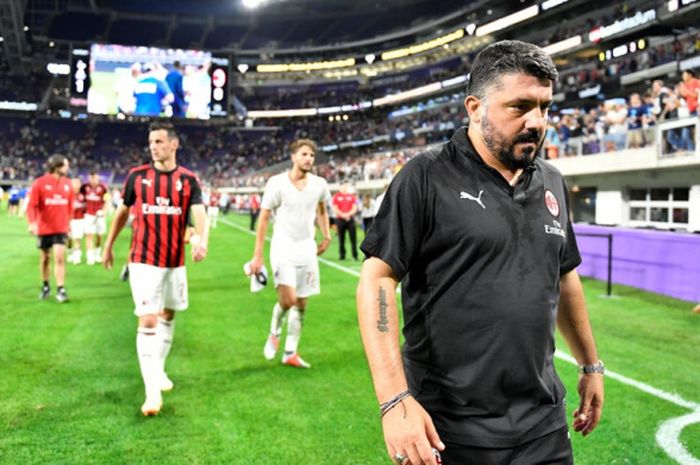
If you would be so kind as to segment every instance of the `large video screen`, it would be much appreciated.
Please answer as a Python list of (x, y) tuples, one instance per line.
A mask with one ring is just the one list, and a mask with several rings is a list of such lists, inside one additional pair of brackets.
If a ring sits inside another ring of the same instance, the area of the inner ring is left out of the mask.
[[(101, 44), (94, 44), (91, 48), (89, 58), (89, 87), (87, 93), (87, 113), (97, 114), (208, 119), (212, 114), (219, 115), (226, 112), (220, 98), (222, 93), (221, 74), (226, 81), (227, 69), (221, 67), (209, 52), (200, 51)], [(212, 94), (215, 98), (212, 103)]]

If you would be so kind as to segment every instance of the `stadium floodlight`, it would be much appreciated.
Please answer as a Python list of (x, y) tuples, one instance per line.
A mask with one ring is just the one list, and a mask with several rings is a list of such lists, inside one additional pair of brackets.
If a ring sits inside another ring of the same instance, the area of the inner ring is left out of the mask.
[(476, 29), (476, 36), (483, 36), (506, 28), (536, 16), (539, 14), (539, 5), (534, 5), (524, 9), (481, 26)]
[(254, 9), (260, 7), (264, 2), (264, 0), (242, 0), (242, 2), (243, 6), (249, 9)]
[(4, 37), (2, 36), (0, 36), (0, 43), (4, 42)]
[(437, 48), (460, 39), (464, 37), (465, 31), (461, 28), (448, 34), (420, 43), (407, 47), (388, 51), (382, 53), (381, 58), (384, 61), (407, 57), (408, 56), (418, 54), (432, 49)]
[(544, 47), (543, 46), (543, 50), (549, 54), (552, 55), (577, 47), (583, 43), (583, 39), (581, 35), (577, 35), (572, 37), (571, 37)]
[(306, 72), (324, 70), (328, 70), (345, 67), (345, 68), (354, 66), (356, 62), (355, 58), (346, 58), (348, 59), (343, 59), (328, 61), (316, 62), (298, 63), (276, 64), (258, 64), (255, 70), (260, 73), (298, 72)]

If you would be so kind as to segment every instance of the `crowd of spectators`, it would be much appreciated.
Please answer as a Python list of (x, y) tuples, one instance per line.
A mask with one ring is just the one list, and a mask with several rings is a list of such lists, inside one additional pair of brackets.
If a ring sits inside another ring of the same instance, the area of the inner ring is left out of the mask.
[[(194, 170), (213, 186), (262, 187), (269, 176), (285, 168), (287, 142), (297, 137), (312, 137), (320, 147), (317, 172), (331, 182), (374, 180), (390, 178), (411, 156), (405, 147), (422, 147), (447, 140), (454, 130), (465, 123), (465, 116), (460, 107), (461, 95), (456, 95), (431, 109), (394, 117), (375, 111), (356, 113), (345, 122), (318, 118), (302, 120), (271, 120), (262, 122), (261, 127), (251, 131), (225, 126), (198, 125), (181, 127), (180, 163)], [(696, 115), (700, 82), (692, 70), (686, 70), (680, 82), (655, 81), (645, 93), (633, 93), (627, 98), (612, 99), (589, 107), (559, 109), (551, 114), (546, 134), (544, 153), (547, 158), (592, 154), (644, 147), (655, 143), (655, 125), (662, 121)], [(110, 123), (111, 128), (88, 122), (61, 122), (79, 125), (77, 130), (68, 131), (63, 128), (51, 128), (51, 121), (13, 119), (0, 127), (3, 137), (0, 158), (0, 178), (4, 180), (28, 180), (42, 172), (42, 165), (47, 155), (58, 151), (71, 156), (74, 173), (83, 174), (90, 169), (97, 169), (104, 173), (107, 181), (120, 183), (129, 167), (148, 160), (145, 124)], [(663, 143), (671, 152), (691, 152), (695, 150), (693, 126), (665, 132)]]
[[(656, 142), (656, 127), (660, 122), (697, 115), (700, 92), (700, 81), (693, 70), (687, 70), (682, 73), (682, 78), (678, 83), (668, 85), (662, 80), (654, 80), (650, 89), (643, 93), (632, 93), (627, 99), (621, 98), (609, 100), (587, 110), (579, 108), (573, 109), (550, 119), (546, 135), (545, 150), (547, 158), (555, 158), (561, 156), (584, 155), (638, 148), (651, 145)], [(662, 153), (678, 153), (693, 152), (695, 148), (694, 126), (690, 123), (686, 127), (665, 131), (662, 142)]]

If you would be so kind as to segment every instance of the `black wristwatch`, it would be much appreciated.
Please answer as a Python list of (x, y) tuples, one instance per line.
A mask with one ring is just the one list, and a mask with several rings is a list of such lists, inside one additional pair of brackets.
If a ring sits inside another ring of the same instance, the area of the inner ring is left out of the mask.
[(604, 374), (605, 370), (603, 361), (598, 361), (596, 364), (579, 366), (579, 374), (590, 374), (595, 373)]

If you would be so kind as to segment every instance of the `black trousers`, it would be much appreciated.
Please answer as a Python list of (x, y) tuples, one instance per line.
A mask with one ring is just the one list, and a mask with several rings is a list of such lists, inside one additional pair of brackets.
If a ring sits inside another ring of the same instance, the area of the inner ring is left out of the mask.
[(255, 231), (255, 227), (257, 219), (259, 215), (259, 210), (251, 210), (250, 213), (250, 221), (251, 219), (250, 225), (250, 229), (251, 231)]
[(446, 449), (441, 453), (443, 465), (574, 465), (571, 443), (567, 426), (517, 447), (509, 448), (483, 448), (445, 442)]
[(342, 261), (346, 257), (345, 240), (346, 231), (349, 233), (352, 256), (356, 260), (358, 256), (356, 238), (356, 227), (354, 219), (346, 220), (335, 218), (339, 239), (339, 256)]

